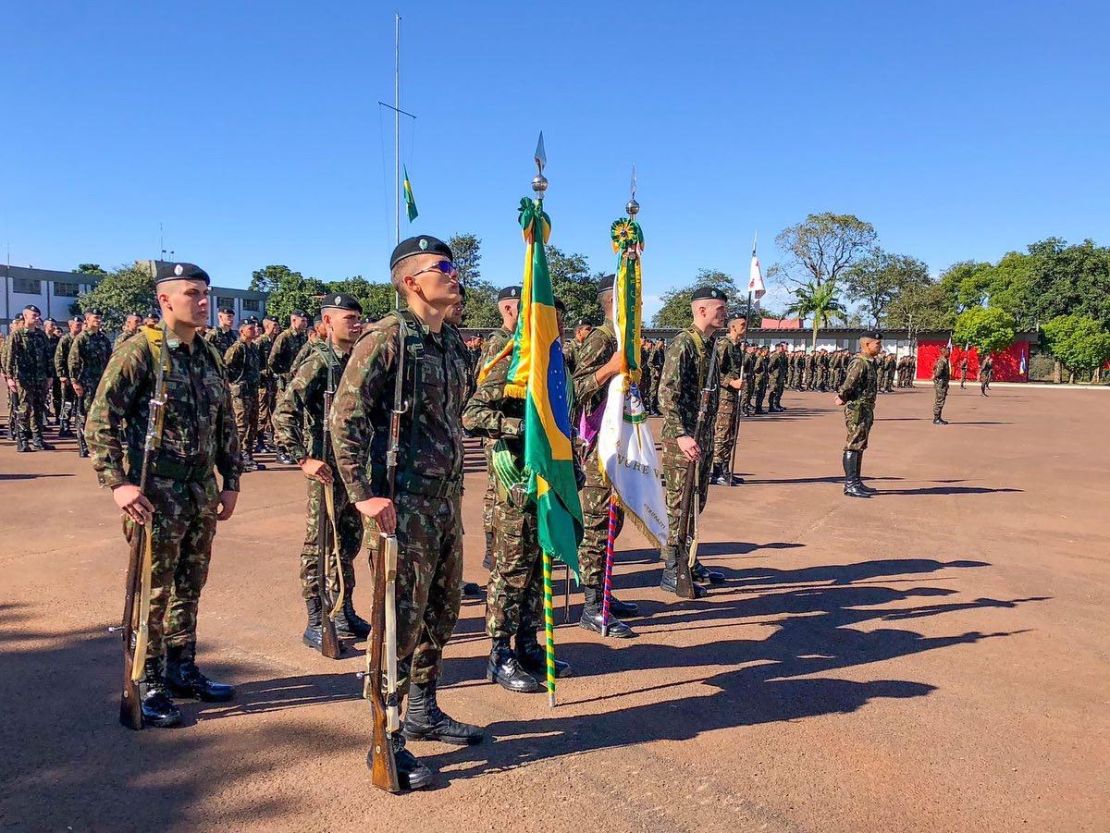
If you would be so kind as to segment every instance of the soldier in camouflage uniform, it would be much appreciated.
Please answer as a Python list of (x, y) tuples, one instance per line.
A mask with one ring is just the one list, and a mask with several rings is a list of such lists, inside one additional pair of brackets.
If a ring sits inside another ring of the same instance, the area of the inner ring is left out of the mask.
[(874, 360), (881, 350), (882, 333), (872, 332), (861, 337), (859, 341), (860, 351), (850, 362), (844, 383), (837, 392), (836, 405), (844, 407), (847, 437), (843, 455), (843, 464), (845, 475), (844, 493), (849, 496), (867, 498), (875, 491), (861, 482), (861, 470), (863, 453), (867, 448), (869, 435), (874, 419), (874, 409), (878, 385), (878, 370)]
[(735, 318), (729, 322), (727, 335), (716, 340), (716, 348), (718, 352), (719, 400), (714, 429), (712, 467), (710, 475), (711, 482), (717, 485), (741, 484), (744, 480), (731, 472), (733, 446), (737, 436), (742, 390), (747, 380), (743, 376), (744, 352), (744, 340), (748, 324), (746, 318)]
[[(307, 341), (308, 318), (302, 310), (294, 309), (290, 317), (290, 327), (278, 334), (275, 339), (269, 355), (267, 367), (276, 387), (276, 396), (280, 397), (291, 377), (292, 364), (295, 357)], [(285, 465), (295, 465), (296, 461), (279, 445), (276, 460)]]
[(20, 431), (15, 438), (18, 452), (52, 450), (53, 446), (46, 443), (43, 438), (45, 422), (47, 393), (51, 375), (52, 360), (49, 341), (42, 327), (40, 310), (34, 304), (28, 304), (22, 312), (24, 326), (11, 334), (7, 344), (4, 369), (10, 396), (18, 397), (18, 418)]
[(667, 346), (665, 340), (661, 339), (653, 342), (649, 359), (652, 369), (651, 385), (648, 394), (648, 413), (656, 416), (660, 414), (658, 397), (659, 383)]
[(89, 452), (86, 441), (85, 421), (98, 385), (112, 352), (111, 342), (101, 328), (101, 314), (98, 309), (85, 311), (85, 325), (81, 333), (75, 337), (68, 354), (68, 376), (76, 397), (76, 431), (78, 439), (80, 457), (89, 457)]
[(55, 425), (60, 427), (60, 423), (62, 404), (62, 393), (60, 381), (57, 375), (54, 360), (54, 356), (61, 339), (62, 333), (56, 322), (53, 318), (47, 318), (44, 323), (44, 331), (48, 340), (49, 373), (48, 392), (48, 414), (52, 415)]
[(982, 396), (988, 396), (987, 392), (993, 377), (993, 360), (990, 354), (987, 354), (980, 365), (979, 378)]
[(947, 345), (941, 348), (940, 354), (933, 367), (932, 378), (934, 388), (933, 425), (948, 425), (947, 421), (942, 418), (942, 412), (948, 393), (950, 378), (950, 365), (949, 358), (951, 350)]
[[(707, 287), (695, 290), (691, 305), (694, 322), (673, 339), (667, 351), (660, 381), (660, 404), (663, 417), (661, 465), (664, 471), (666, 502), (670, 523), (668, 543), (661, 553), (665, 564), (659, 588), (672, 593), (676, 592), (676, 566), (678, 558), (688, 558), (690, 541), (679, 541), (678, 522), (683, 493), (688, 487), (694, 490), (692, 511), (700, 514), (707, 502), (712, 448), (712, 427), (715, 421), (719, 386), (714, 385), (704, 423), (703, 436), (695, 436), (701, 395), (709, 368), (713, 334), (724, 325), (726, 313), (726, 295), (717, 288)], [(695, 563), (690, 571), (696, 582), (720, 583), (724, 575)], [(696, 483), (687, 484), (688, 463), (697, 460)], [(695, 584), (695, 592), (698, 597), (706, 595), (705, 589)]]
[(755, 408), (753, 414), (760, 415), (766, 413), (763, 406), (769, 382), (770, 362), (769, 350), (765, 347), (759, 347), (754, 359), (752, 380), (754, 385)]
[[(579, 626), (602, 634), (603, 577), (608, 535), (611, 487), (601, 472), (596, 436), (589, 442), (580, 436), (577, 449), (586, 484), (579, 492), (583, 516), (583, 537), (578, 550), (580, 578), (584, 594), (584, 604)], [(598, 300), (603, 312), (603, 325), (592, 329), (578, 348), (576, 369), (573, 375), (574, 397), (578, 407), (584, 414), (593, 414), (604, 407), (610, 380), (621, 371), (622, 358), (617, 352), (617, 343), (612, 317), (614, 275), (605, 275), (599, 283)], [(614, 617), (637, 615), (639, 606), (621, 601), (610, 594), (610, 611)], [(609, 621), (608, 637), (625, 638), (634, 636), (632, 629), (615, 617)], [(618, 535), (623, 522), (623, 510), (618, 509)]]
[(789, 362), (784, 343), (780, 343), (769, 357), (768, 362), (769, 411), (773, 413), (785, 411), (781, 403), (781, 399), (785, 389)]
[(884, 362), (885, 378), (885, 389), (887, 393), (894, 392), (894, 384), (897, 366), (897, 359), (893, 352), (886, 355)]
[[(396, 534), (400, 555), (396, 584), (398, 698), (409, 698), (402, 732), (391, 737), (401, 786), (417, 790), (431, 785), (433, 773), (405, 748), (404, 738), (436, 740), (462, 745), (482, 741), (482, 729), (450, 719), (437, 704), (437, 686), (443, 651), (457, 620), (461, 601), (463, 437), (458, 408), (466, 388), (467, 358), (457, 331), (443, 323), (452, 306), (460, 302), (458, 274), (448, 245), (425, 235), (400, 242), (391, 256), (391, 282), (406, 301), (407, 310), (390, 314), (364, 332), (354, 346), (337, 391), (329, 421), (336, 468), (365, 525), (364, 542), (374, 554), (381, 534)], [(392, 500), (388, 492), (386, 460), (400, 349), (405, 351), (405, 372), (401, 381), (410, 407), (400, 418), (398, 463)]]
[(75, 315), (68, 323), (68, 332), (60, 338), (54, 354), (55, 375), (59, 382), (61, 389), (61, 404), (59, 437), (67, 437), (71, 435), (71, 425), (74, 418), (75, 396), (69, 376), (68, 358), (73, 342), (83, 329), (85, 319), (80, 315)]
[(969, 367), (969, 363), (966, 349), (959, 365), (960, 373), (960, 390), (964, 389), (968, 377)]
[(267, 315), (262, 319), (263, 333), (256, 341), (261, 360), (258, 406), (259, 410), (259, 429), (255, 452), (273, 451), (273, 436), (274, 430), (272, 419), (276, 401), (276, 383), (268, 365), (270, 354), (274, 343), (277, 321), (271, 316)]
[[(216, 702), (233, 699), (234, 687), (208, 679), (196, 665), (197, 614), (200, 595), (207, 578), (217, 521), (230, 519), (237, 503), (240, 471), (239, 449), (221, 357), (212, 346), (196, 338), (196, 326), (207, 318), (209, 275), (193, 264), (159, 263), (155, 275), (155, 291), (165, 319), (164, 329), (149, 329), (129, 340), (112, 356), (89, 409), (86, 432), (100, 486), (111, 489), (113, 498), (125, 518), (125, 534), (129, 539), (138, 524), (150, 524), (153, 560), (148, 641), (141, 695), (143, 718), (153, 726), (174, 726), (182, 717), (170, 696)], [(167, 392), (160, 445), (149, 460), (145, 492), (139, 490), (145, 435), (159, 365), (163, 370)], [(80, 367), (72, 378), (89, 380)], [(217, 486), (214, 468), (221, 475), (222, 487)], [(77, 353), (86, 330), (72, 349)]]
[(355, 582), (353, 563), (361, 545), (363, 532), (361, 515), (351, 502), (341, 480), (335, 477), (335, 455), (330, 443), (324, 444), (324, 417), (325, 395), (329, 390), (334, 393), (350, 356), (354, 343), (362, 332), (361, 305), (352, 297), (340, 294), (327, 298), (322, 308), (323, 319), (330, 332), (329, 339), (317, 343), (296, 371), (276, 405), (273, 419), (278, 440), (297, 462), (309, 482), (306, 530), (300, 558), (300, 581), (309, 619), (301, 641), (318, 651), (321, 647), (323, 614), (319, 590), (319, 540), (320, 523), (329, 523), (323, 489), (332, 489), (335, 526), (339, 556), (336, 572), (327, 577), (327, 597), (337, 599), (340, 587), (339, 569), (342, 573), (343, 596), (342, 611), (332, 618), (340, 638), (364, 638), (370, 634), (370, 626), (354, 610), (352, 599)]
[(254, 341), (257, 331), (257, 318), (246, 318), (240, 322), (238, 339), (223, 354), (231, 395), (232, 406), (238, 435), (243, 472), (253, 472), (266, 469), (264, 465), (256, 462), (252, 456), (258, 429), (258, 391), (261, 368), (261, 355)]
[[(224, 356), (231, 347), (239, 339), (239, 335), (234, 328), (234, 312), (231, 308), (225, 307), (218, 310), (218, 326), (209, 330), (203, 338), (215, 347), (220, 355)], [(245, 453), (251, 449), (243, 449)]]
[(138, 334), (141, 321), (141, 316), (136, 313), (131, 313), (126, 316), (122, 330), (116, 338), (113, 344), (113, 352), (118, 349), (131, 338)]
[(586, 319), (580, 319), (576, 325), (573, 339), (564, 347), (564, 360), (568, 373), (573, 375), (576, 364), (577, 354), (585, 340), (589, 335), (593, 328), (591, 322)]

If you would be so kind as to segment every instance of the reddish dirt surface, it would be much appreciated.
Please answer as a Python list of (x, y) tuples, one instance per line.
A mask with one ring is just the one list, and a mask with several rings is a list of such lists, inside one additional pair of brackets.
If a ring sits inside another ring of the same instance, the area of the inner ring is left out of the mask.
[[(372, 789), (364, 763), (369, 722), (357, 678), (363, 655), (329, 662), (299, 644), (303, 622), (297, 575), (305, 486), (299, 472), (284, 467), (246, 476), (238, 512), (220, 529), (200, 620), (202, 667), (240, 686), (234, 705), (186, 704), (184, 728), (133, 733), (117, 726), (119, 643), (106, 629), (120, 617), (125, 551), (114, 506), (70, 441), (53, 453), (17, 455), (10, 443), (0, 444), (1, 594), (0, 599), (0, 828), (5, 831), (369, 831), (393, 829), (476, 831), (843, 831), (1104, 831), (1110, 828), (1110, 662), (1110, 441), (1106, 428), (1110, 396), (1102, 391), (999, 389), (987, 400), (970, 388), (951, 392), (947, 428), (930, 425), (931, 392), (924, 388), (881, 397), (865, 472), (884, 493), (868, 501), (845, 499), (838, 483), (843, 424), (828, 395), (787, 394), (788, 413), (746, 421), (739, 467), (749, 481), (736, 489), (714, 487), (702, 524), (704, 561), (728, 574), (728, 583), (700, 602), (678, 601), (659, 592), (656, 556), (631, 528), (621, 539), (615, 584), (623, 598), (640, 602), (639, 639), (609, 643), (570, 624), (557, 628), (558, 655), (574, 664), (575, 676), (560, 683), (555, 711), (542, 695), (516, 696), (485, 682), (481, 602), (467, 601), (446, 658), (441, 703), (457, 717), (485, 725), (495, 740), (467, 750), (424, 743), (414, 747), (440, 773), (438, 790), (394, 798)], [(467, 578), (483, 580), (479, 504), (485, 476), (476, 455), (466, 482)], [(360, 559), (357, 604), (367, 609), (366, 566)]]

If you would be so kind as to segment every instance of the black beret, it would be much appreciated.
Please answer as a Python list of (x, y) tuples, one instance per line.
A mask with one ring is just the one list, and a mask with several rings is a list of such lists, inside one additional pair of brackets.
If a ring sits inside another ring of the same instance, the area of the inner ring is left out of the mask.
[(86, 315), (95, 315), (100, 316), (103, 314), (100, 308), (95, 308), (95, 307), (84, 311)]
[(881, 332), (876, 330), (870, 330), (864, 332), (861, 337), (871, 339), (878, 341), (883, 341), (883, 336)]
[(57, 323), (55, 319), (51, 317), (45, 319), (45, 323), (52, 323), (56, 324)]
[(515, 286), (509, 286), (502, 289), (500, 291), (497, 298), (498, 302), (505, 300), (516, 299), (520, 299), (522, 292), (522, 288), (519, 284)]
[(234, 310), (229, 307), (222, 307), (217, 311), (222, 314), (234, 315)]
[(259, 319), (255, 316), (252, 315), (245, 319), (245, 323), (247, 323), (254, 326), (258, 326), (260, 323)]
[(84, 322), (84, 316), (79, 314), (74, 316), (73, 316), (71, 320), (82, 323)]
[(593, 326), (592, 322), (586, 318), (582, 318), (577, 321), (575, 326), (578, 327)]
[(715, 287), (700, 287), (693, 293), (691, 301), (708, 300), (714, 300), (727, 301), (727, 297), (723, 291)]
[(145, 317), (152, 318), (156, 320), (160, 320), (161, 316), (159, 310), (155, 309), (151, 309), (146, 313)]
[(613, 273), (602, 277), (599, 282), (598, 290), (598, 294), (614, 289), (615, 276)]
[(556, 310), (564, 314), (566, 313), (567, 309), (565, 303), (559, 298), (554, 298), (554, 305)]
[(178, 280), (202, 280), (206, 284), (210, 284), (210, 276), (196, 264), (184, 263), (157, 262), (154, 281), (157, 284), (165, 281)]
[(273, 316), (268, 314), (263, 317), (263, 321), (271, 321), (275, 322), (278, 320)]
[(400, 242), (394, 249), (390, 259), (390, 267), (391, 271), (399, 262), (409, 257), (422, 254), (436, 254), (441, 255), (449, 260), (453, 260), (453, 253), (447, 244), (437, 238), (429, 236), (422, 236), (418, 237), (412, 237)]
[(296, 316), (304, 318), (308, 318), (306, 314), (303, 310), (299, 309), (293, 309), (291, 312), (291, 316)]
[(340, 293), (326, 296), (323, 300), (321, 306), (322, 309), (337, 309), (361, 313), (363, 310), (359, 301), (353, 296)]
[(41, 310), (37, 306), (33, 304), (28, 304), (22, 309), (25, 311), (31, 311), (38, 314), (41, 314)]

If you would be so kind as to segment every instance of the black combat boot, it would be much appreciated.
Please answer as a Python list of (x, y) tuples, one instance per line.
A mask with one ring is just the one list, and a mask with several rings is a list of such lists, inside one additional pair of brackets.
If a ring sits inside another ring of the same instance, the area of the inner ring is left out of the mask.
[(77, 432), (78, 438), (78, 454), (79, 458), (87, 458), (90, 456), (83, 430), (79, 428)]
[(17, 432), (15, 438), (16, 448), (17, 452), (22, 453), (33, 451), (36, 449), (31, 448), (27, 441), (22, 434)]
[[(398, 777), (399, 786), (404, 790), (419, 790), (424, 789), (432, 785), (434, 778), (433, 772), (405, 748), (405, 741), (403, 735), (398, 732), (390, 736)], [(373, 770), (373, 749), (367, 752), (367, 767)]]
[(691, 575), (694, 581), (711, 584), (720, 584), (724, 582), (725, 578), (724, 574), (718, 571), (709, 569), (702, 565), (700, 561), (696, 560), (691, 570)]
[(946, 425), (950, 423), (938, 416), (933, 419), (933, 425)]
[(715, 485), (730, 485), (730, 474), (725, 470), (725, 466), (721, 464), (714, 464), (711, 471), (710, 478), (710, 482)]
[[(662, 551), (664, 563), (664, 569), (661, 576), (660, 589), (677, 595), (677, 559), (674, 549), (665, 546)], [(694, 594), (694, 598), (701, 598), (707, 595), (707, 591), (696, 583), (691, 581)]]
[[(521, 667), (529, 673), (546, 679), (546, 651), (539, 643), (535, 629), (530, 623), (524, 623), (518, 631), (516, 639), (516, 658)], [(572, 676), (572, 670), (569, 663), (555, 659), (555, 678), (560, 678)]]
[(145, 672), (141, 694), (141, 709), (144, 723), (157, 727), (166, 728), (178, 725), (181, 721), (182, 715), (167, 693), (159, 659), (146, 659)]
[(865, 484), (862, 479), (862, 463), (864, 452), (858, 452), (858, 461), (856, 465), (857, 481), (857, 486), (863, 491), (869, 494), (876, 494), (879, 490), (873, 488)]
[(438, 707), (436, 685), (435, 681), (422, 685), (414, 683), (410, 686), (407, 711), (402, 730), (403, 737), (408, 740), (434, 740), (455, 745), (473, 745), (481, 742), (484, 738), (483, 730), (477, 726), (457, 721), (447, 715)]
[(510, 646), (508, 637), (494, 639), (487, 667), (487, 680), (498, 683), (507, 690), (519, 693), (534, 693), (541, 690), (540, 684), (522, 668)]
[(845, 474), (844, 495), (859, 498), (869, 498), (871, 494), (860, 488), (859, 477), (860, 451), (845, 451), (843, 457), (843, 465)]
[(639, 611), (638, 605), (635, 603), (626, 602), (619, 600), (616, 596), (610, 593), (610, 613), (622, 617), (630, 617), (637, 616)]
[[(580, 627), (598, 633), (603, 633), (603, 589), (586, 586), (584, 590), (584, 602), (582, 614), (579, 623)], [(608, 627), (608, 636), (621, 639), (636, 636), (632, 629), (615, 616), (611, 606)]]
[(303, 644), (317, 651), (322, 651), (322, 620), (321, 605), (318, 596), (314, 596), (305, 600), (307, 611), (307, 625), (302, 637)]
[(344, 601), (341, 613), (334, 620), (337, 635), (342, 638), (364, 639), (369, 636), (371, 629), (370, 624), (356, 613), (350, 598)]
[(233, 686), (209, 680), (198, 669), (195, 662), (195, 644), (189, 644), (179, 647), (166, 646), (166, 681), (168, 689), (175, 697), (197, 699), (206, 702), (225, 702), (234, 699), (235, 690)]
[(54, 446), (45, 442), (42, 435), (41, 431), (35, 431), (32, 436), (31, 445), (36, 450), (54, 450)]
[(276, 454), (276, 461), (283, 465), (296, 465), (296, 461), (285, 451), (283, 449), (279, 449)]

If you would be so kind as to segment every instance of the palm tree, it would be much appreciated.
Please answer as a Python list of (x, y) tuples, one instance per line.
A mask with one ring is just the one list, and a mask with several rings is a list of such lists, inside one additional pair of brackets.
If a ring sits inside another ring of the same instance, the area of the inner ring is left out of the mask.
[(815, 351), (819, 328), (828, 326), (831, 320), (844, 318), (847, 309), (840, 303), (835, 284), (827, 283), (816, 285), (810, 282), (794, 290), (795, 300), (787, 308), (788, 313), (796, 315), (801, 319), (812, 318), (812, 347)]

